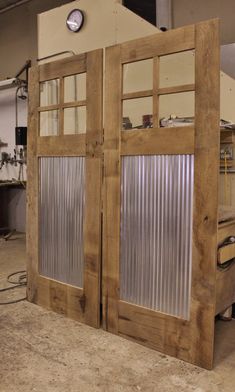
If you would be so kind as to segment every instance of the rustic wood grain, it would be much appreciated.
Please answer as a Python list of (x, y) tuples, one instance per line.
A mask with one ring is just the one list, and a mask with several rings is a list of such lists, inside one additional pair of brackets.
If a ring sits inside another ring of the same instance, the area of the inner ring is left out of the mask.
[(78, 54), (80, 55), (76, 55), (65, 58), (64, 59), (51, 62), (41, 65), (39, 71), (39, 81), (41, 82), (55, 79), (76, 74), (86, 72), (86, 54)]
[(121, 110), (122, 82), (122, 68), (120, 62), (120, 46), (118, 45), (106, 49), (106, 62), (105, 67), (106, 71), (105, 88), (105, 126), (104, 173), (104, 202), (103, 236), (104, 240), (103, 245), (103, 317), (104, 327), (113, 333), (118, 333), (118, 307), (119, 285), (119, 260), (120, 228), (120, 131), (122, 122), (121, 119), (122, 115)]
[(176, 93), (190, 92), (195, 90), (195, 84), (184, 84), (186, 85), (181, 85), (170, 87), (159, 88), (157, 93), (159, 94), (157, 95), (177, 94)]
[(85, 319), (86, 323), (94, 327), (99, 327), (100, 323), (100, 293), (101, 253), (101, 192), (102, 180), (101, 176), (102, 172), (102, 155), (97, 154), (97, 147), (102, 148), (103, 136), (103, 60), (103, 50), (98, 50), (87, 54), (87, 122), (86, 145), (86, 188), (85, 192), (86, 202), (86, 210), (84, 228), (84, 255), (85, 259), (84, 282), (84, 292), (86, 300), (86, 304)]
[(159, 33), (124, 43), (121, 46), (121, 61), (123, 64), (125, 63), (151, 58), (157, 56), (170, 54), (192, 49), (194, 49), (195, 45), (195, 26), (193, 25), (188, 26), (168, 31), (163, 33)]
[(153, 129), (149, 129), (126, 131), (121, 131), (121, 155), (133, 155), (174, 154), (194, 154), (194, 127), (187, 126), (185, 127), (159, 128)]
[(79, 134), (77, 135), (73, 135), (51, 136), (43, 136), (37, 138), (37, 152), (38, 156), (86, 156), (86, 134)]
[(191, 331), (197, 343), (191, 350), (191, 361), (203, 367), (211, 369), (213, 365), (214, 327), (214, 322), (216, 291), (215, 281), (216, 277), (217, 249), (218, 196), (219, 161), (220, 107), (220, 53), (218, 19), (197, 24), (195, 32), (195, 117), (195, 148), (194, 191), (193, 234), (192, 296), (191, 307)]
[(153, 90), (141, 90), (143, 91), (139, 91), (127, 93), (123, 94), (122, 97), (123, 100), (129, 99), (133, 99), (140, 98), (149, 97), (153, 95)]
[(29, 90), (28, 113), (28, 136), (27, 179), (27, 216), (26, 220), (27, 222), (26, 226), (27, 238), (26, 236), (27, 244), (27, 299), (31, 302), (37, 302), (37, 284), (38, 262), (38, 186), (38, 169), (37, 146), (38, 124), (38, 116), (37, 109), (39, 105), (39, 67), (34, 67), (30, 69), (29, 76)]

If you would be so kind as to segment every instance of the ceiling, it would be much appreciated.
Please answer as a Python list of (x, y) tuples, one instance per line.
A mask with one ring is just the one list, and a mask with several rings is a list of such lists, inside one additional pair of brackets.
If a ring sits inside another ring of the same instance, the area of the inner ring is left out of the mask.
[(0, 11), (7, 7), (21, 2), (21, 0), (0, 0)]
[(155, 25), (156, 25), (156, 0), (123, 0), (123, 5), (125, 6), (146, 20)]

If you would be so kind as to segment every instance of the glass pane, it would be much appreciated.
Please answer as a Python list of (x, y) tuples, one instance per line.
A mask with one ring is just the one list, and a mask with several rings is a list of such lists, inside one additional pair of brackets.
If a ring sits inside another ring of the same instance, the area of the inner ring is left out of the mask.
[(152, 127), (152, 118), (153, 108), (152, 97), (147, 97), (143, 98), (133, 99), (123, 100), (123, 129), (128, 130), (126, 129), (139, 128), (148, 128)]
[(86, 133), (86, 107), (84, 106), (80, 106), (82, 107), (78, 107), (68, 108), (64, 109), (64, 134), (77, 134)]
[(186, 92), (184, 93), (171, 94), (160, 96), (159, 103), (159, 115), (161, 126), (178, 126), (189, 125), (194, 122), (195, 100), (195, 92)]
[(136, 62), (123, 65), (123, 94), (127, 93), (146, 90), (149, 90), (153, 88), (153, 62), (154, 61), (151, 59)]
[(54, 110), (50, 111), (40, 112), (40, 136), (50, 136), (50, 135), (54, 136), (58, 135), (59, 121), (59, 111), (58, 110)]
[(40, 83), (40, 106), (47, 106), (59, 104), (59, 79), (56, 79), (54, 80), (47, 81)]
[(193, 84), (195, 81), (195, 60), (194, 51), (186, 51), (188, 52), (183, 52), (164, 56), (160, 57), (160, 88), (178, 86), (176, 85)]
[(72, 102), (86, 99), (86, 73), (81, 73), (83, 74), (78, 74), (70, 76), (64, 78), (64, 102)]

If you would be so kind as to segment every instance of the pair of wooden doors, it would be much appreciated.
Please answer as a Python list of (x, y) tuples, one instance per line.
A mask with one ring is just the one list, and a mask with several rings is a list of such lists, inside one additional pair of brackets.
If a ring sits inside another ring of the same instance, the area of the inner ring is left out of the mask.
[[(206, 22), (106, 48), (105, 58), (104, 141), (103, 136), (103, 49), (33, 68), (30, 79), (29, 124), (28, 211), (28, 295), (29, 300), (99, 328), (101, 301), (104, 328), (111, 332), (133, 339), (148, 346), (206, 368), (211, 368), (213, 357), (216, 258), (217, 238), (219, 122), (219, 51), (218, 20)], [(194, 123), (187, 127), (160, 128), (160, 97), (186, 92), (194, 93), (195, 103)], [(195, 83), (161, 87), (158, 80), (163, 56), (195, 50)], [(139, 64), (144, 60), (151, 60), (152, 84), (148, 90), (125, 92), (123, 85), (125, 65)], [(141, 127), (131, 126), (129, 118), (124, 113), (124, 106), (130, 103), (136, 109), (140, 98), (150, 99), (152, 112), (146, 114)]]

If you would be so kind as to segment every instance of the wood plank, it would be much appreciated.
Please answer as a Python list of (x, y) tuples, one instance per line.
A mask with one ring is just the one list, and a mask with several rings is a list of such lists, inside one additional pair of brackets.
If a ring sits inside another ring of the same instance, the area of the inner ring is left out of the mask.
[(157, 56), (170, 54), (188, 50), (195, 48), (195, 28), (193, 24), (189, 26), (183, 27), (165, 32), (164, 33), (160, 33), (126, 42), (121, 47), (121, 61), (123, 64), (126, 63), (146, 59)]
[(103, 68), (101, 69), (103, 62), (102, 58), (103, 54), (102, 48), (97, 50), (87, 55), (87, 84), (86, 88), (87, 92), (87, 122), (86, 145), (86, 153), (88, 157), (92, 157), (96, 156), (96, 151), (99, 157), (102, 151), (103, 144), (103, 87)]
[(68, 108), (77, 107), (86, 106), (87, 102), (86, 100), (78, 100), (80, 101), (76, 101), (64, 103), (62, 105), (63, 108)]
[(86, 72), (86, 53), (82, 54), (64, 58), (65, 59), (55, 61), (41, 65), (40, 68), (40, 73), (39, 78), (40, 82), (55, 79), (80, 73)]
[(218, 204), (219, 149), (220, 117), (220, 64), (218, 19), (196, 24), (195, 77), (196, 92), (195, 97), (195, 148), (194, 191), (193, 234), (193, 242), (192, 289), (191, 315), (192, 325), (191, 331), (199, 343), (192, 348), (191, 357), (192, 362), (208, 369), (213, 368), (214, 322), (216, 291), (215, 283), (217, 256), (217, 238)]
[(121, 131), (121, 155), (139, 155), (174, 154), (194, 154), (194, 127), (189, 126), (187, 127), (180, 127), (148, 129), (125, 131)]
[(226, 270), (221, 270), (217, 269), (216, 276), (216, 304), (215, 315), (219, 314), (225, 310), (235, 302), (235, 265), (234, 263), (231, 267)]
[[(68, 108), (75, 107), (86, 106), (87, 101), (85, 100), (79, 100), (81, 101), (76, 101), (65, 103), (62, 100), (60, 104), (51, 105), (47, 106), (43, 106), (38, 108), (38, 112), (42, 112), (54, 110), (58, 110), (61, 108)], [(62, 92), (60, 88), (60, 93), (62, 96)]]
[(64, 133), (64, 114), (63, 105), (62, 107), (64, 100), (64, 79), (62, 76), (60, 79), (59, 102), (60, 104), (59, 111), (59, 135), (63, 135)]
[(153, 128), (158, 128), (160, 124), (159, 123), (159, 97), (157, 93), (159, 88), (160, 74), (160, 60), (158, 56), (157, 56), (153, 58)]
[(79, 288), (41, 276), (38, 276), (38, 299), (37, 303), (45, 308), (66, 316), (78, 321), (84, 321), (83, 302), (83, 290)]
[(98, 328), (100, 324), (100, 312), (101, 256), (101, 205), (102, 163), (103, 122), (103, 50), (98, 50), (87, 54), (87, 122), (86, 145), (86, 185), (85, 191), (86, 207), (84, 227), (84, 255), (85, 259), (84, 276), (84, 293), (86, 301), (85, 306), (85, 322), (94, 327)]
[(195, 84), (185, 84), (187, 85), (182, 85), (170, 87), (160, 88), (158, 89), (157, 94), (160, 95), (174, 94), (177, 93), (190, 92), (195, 90)]
[(193, 343), (193, 336), (191, 342), (188, 338), (188, 332), (189, 322), (185, 320), (174, 317), (158, 312), (132, 304), (127, 303), (123, 301), (119, 301), (119, 319), (118, 326), (119, 334), (131, 340), (137, 341), (139, 343), (169, 355), (179, 357), (187, 361), (191, 347)]
[(38, 107), (38, 112), (45, 112), (49, 111), (58, 110), (60, 109), (60, 105), (58, 104), (54, 104), (56, 105), (50, 105), (46, 106)]
[(134, 92), (128, 93), (126, 93), (122, 95), (122, 100), (131, 99), (141, 98), (145, 97), (149, 97), (153, 95), (153, 90), (145, 90), (141, 91)]
[(37, 137), (37, 152), (38, 156), (86, 156), (86, 134), (77, 134), (75, 135), (71, 135), (49, 136)]
[(37, 148), (38, 120), (38, 116), (37, 109), (39, 105), (39, 67), (32, 67), (29, 72), (29, 95), (28, 118), (28, 126), (29, 130), (28, 135), (27, 182), (27, 207), (26, 211), (27, 217), (26, 216), (27, 224), (27, 299), (31, 302), (36, 302), (37, 298), (37, 284), (38, 262), (38, 183), (38, 171)]
[(118, 333), (118, 313), (119, 279), (119, 256), (120, 234), (120, 132), (122, 121), (121, 103), (122, 89), (122, 69), (120, 61), (120, 44), (106, 49), (106, 62), (105, 67), (106, 71), (105, 92), (105, 129), (104, 133), (105, 137), (104, 164), (104, 198), (103, 203), (104, 207), (103, 228), (103, 288), (103, 326), (111, 332)]
[[(222, 264), (234, 258), (235, 258), (235, 244), (231, 244), (222, 247), (218, 249), (218, 263)], [(235, 285), (235, 280), (234, 282), (234, 287)]]

